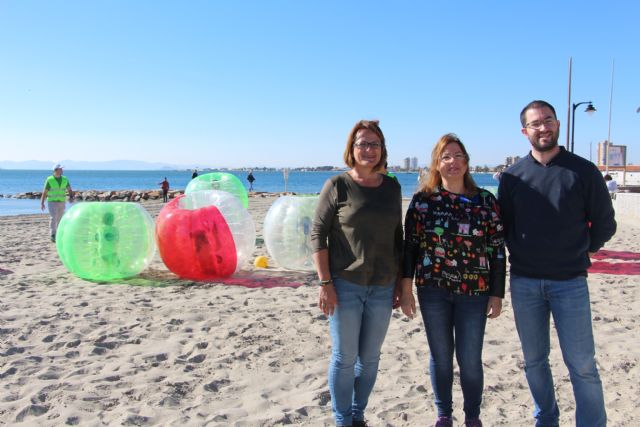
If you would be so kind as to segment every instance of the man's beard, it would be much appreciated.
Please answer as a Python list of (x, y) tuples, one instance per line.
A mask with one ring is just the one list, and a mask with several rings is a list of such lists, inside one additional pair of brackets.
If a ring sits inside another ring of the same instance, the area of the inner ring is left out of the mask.
[(558, 142), (559, 132), (558, 133), (554, 133), (552, 132), (550, 139), (548, 143), (542, 146), (539, 142), (540, 137), (535, 141), (530, 141), (531, 144), (536, 151), (541, 152), (547, 152), (552, 150), (556, 147), (558, 146)]

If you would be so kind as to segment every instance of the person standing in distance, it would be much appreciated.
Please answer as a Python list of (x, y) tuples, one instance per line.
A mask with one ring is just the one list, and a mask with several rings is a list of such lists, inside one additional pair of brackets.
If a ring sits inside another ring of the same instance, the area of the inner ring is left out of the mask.
[(387, 157), (385, 139), (377, 121), (361, 120), (355, 124), (348, 136), (343, 158), (350, 171), (331, 177), (326, 181), (320, 194), (311, 232), (311, 244), (313, 248), (313, 258), (319, 278), (319, 308), (329, 319), (332, 353), (329, 365), (328, 381), (334, 418), (337, 426), (366, 427), (365, 410), (376, 380), (381, 349), (389, 324), (393, 306), (399, 296), (396, 287), (402, 251), (402, 225), (401, 188), (397, 181), (381, 172)]
[(253, 183), (255, 180), (255, 178), (252, 172), (254, 171), (250, 170), (248, 175), (247, 178), (248, 181), (250, 186), (249, 189), (249, 191), (253, 191)]
[(606, 181), (607, 188), (610, 194), (611, 199), (616, 199), (617, 188), (617, 184), (616, 180), (614, 180), (610, 174), (606, 174), (604, 177), (605, 183)]
[(62, 175), (63, 171), (63, 166), (57, 163), (53, 169), (53, 174), (46, 179), (41, 198), (41, 210), (44, 211), (45, 207), (45, 198), (47, 201), (48, 210), (51, 216), (50, 223), (50, 229), (51, 241), (55, 243), (57, 228), (59, 223), (65, 211), (66, 195), (68, 191), (70, 203), (73, 199), (73, 192), (70, 184), (67, 178)]
[(168, 200), (168, 193), (170, 186), (170, 185), (166, 177), (164, 177), (164, 180), (157, 185), (160, 185), (161, 186), (163, 197), (163, 201), (165, 204)]
[(569, 371), (576, 404), (575, 418), (577, 426), (606, 426), (606, 414), (602, 386), (596, 364), (587, 275), (590, 259), (616, 232), (616, 224), (612, 203), (602, 175), (594, 164), (558, 146), (560, 124), (552, 105), (538, 99), (525, 106), (520, 115), (523, 135), (528, 139), (532, 148), (529, 155), (503, 172), (498, 189), (498, 197), (505, 229), (506, 244), (509, 251), (511, 296), (515, 319), (525, 361), (525, 373), (535, 405), (536, 426), (559, 426), (559, 413), (548, 356), (550, 352), (550, 314), (553, 317), (564, 361)]

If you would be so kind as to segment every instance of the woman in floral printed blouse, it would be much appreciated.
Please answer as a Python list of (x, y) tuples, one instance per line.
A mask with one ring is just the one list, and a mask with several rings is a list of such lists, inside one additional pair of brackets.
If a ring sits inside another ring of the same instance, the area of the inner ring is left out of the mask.
[(481, 358), (486, 319), (498, 317), (501, 311), (505, 280), (505, 264), (503, 230), (496, 198), (489, 192), (476, 186), (469, 172), (469, 156), (462, 142), (453, 134), (445, 134), (437, 143), (432, 152), (432, 160), (428, 175), (411, 201), (405, 219), (405, 246), (402, 273), (401, 307), (406, 316), (414, 317), (416, 307), (411, 280), (415, 278), (418, 299), (430, 349), (430, 373), (438, 415), (436, 427), (452, 426), (452, 411), (453, 357), (454, 349), (460, 370), (460, 379), (464, 400), (465, 426), (483, 426), (479, 418), (483, 386), (483, 370)]

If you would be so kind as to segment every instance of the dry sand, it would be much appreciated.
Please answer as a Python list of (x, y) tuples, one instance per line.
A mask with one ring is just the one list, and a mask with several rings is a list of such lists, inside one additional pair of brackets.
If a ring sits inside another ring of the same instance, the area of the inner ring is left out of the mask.
[[(238, 275), (237, 283), (303, 283), (301, 287), (253, 288), (179, 280), (165, 268), (159, 257), (139, 277), (109, 285), (86, 282), (68, 273), (59, 260), (54, 245), (48, 241), (48, 215), (0, 216), (0, 425), (113, 425), (212, 426), (333, 425), (326, 376), (330, 347), (327, 320), (316, 307), (315, 274), (286, 271), (278, 267), (257, 271), (252, 265)], [(640, 276), (592, 274), (590, 283), (598, 362), (611, 426), (635, 426), (640, 424), (640, 332), (637, 327), (640, 296)], [(436, 418), (428, 374), (428, 348), (421, 318), (409, 321), (395, 311), (383, 350), (378, 379), (366, 415), (372, 426), (427, 426)], [(522, 369), (523, 361), (507, 293), (502, 317), (488, 323), (484, 349), (485, 391), (482, 414), (485, 425), (532, 426), (532, 403)], [(554, 336), (551, 360), (561, 412), (561, 426), (574, 425), (574, 405), (571, 385)], [(637, 223), (624, 222), (606, 249), (640, 252), (640, 229)], [(249, 201), (260, 239), (263, 218), (275, 195), (254, 195)], [(454, 389), (455, 426), (463, 424), (462, 401), (457, 374)], [(162, 205), (155, 203), (144, 205), (155, 217)], [(258, 246), (255, 255), (267, 255), (264, 245)]]

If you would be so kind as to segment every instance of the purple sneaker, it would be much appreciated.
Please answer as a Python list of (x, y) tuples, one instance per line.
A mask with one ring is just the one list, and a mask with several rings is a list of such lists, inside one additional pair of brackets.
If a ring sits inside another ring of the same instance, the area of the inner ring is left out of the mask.
[(453, 422), (452, 417), (444, 416), (439, 416), (434, 426), (435, 427), (453, 427)]
[(483, 427), (483, 425), (480, 419), (478, 418), (472, 418), (474, 419), (469, 419), (465, 420), (465, 427)]

